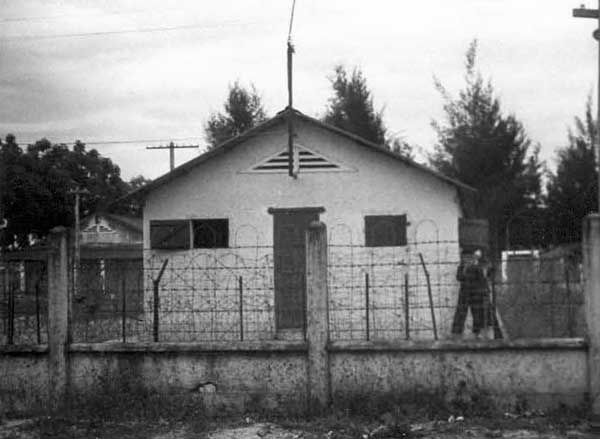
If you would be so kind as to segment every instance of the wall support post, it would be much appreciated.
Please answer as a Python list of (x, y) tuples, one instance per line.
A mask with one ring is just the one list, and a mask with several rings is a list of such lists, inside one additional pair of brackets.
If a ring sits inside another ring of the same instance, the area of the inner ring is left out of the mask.
[(600, 431), (600, 214), (590, 214), (584, 219), (583, 224), (582, 242), (585, 308), (587, 328), (588, 348), (587, 366), (588, 370), (588, 392), (591, 410), (591, 426), (593, 430)]
[(307, 384), (308, 406), (309, 410), (318, 410), (329, 406), (331, 398), (330, 370), (328, 349), (329, 333), (328, 296), (327, 279), (328, 275), (327, 254), (327, 235), (325, 223), (314, 221), (309, 226), (306, 233), (306, 285), (307, 323), (306, 334), (308, 349)]
[(69, 337), (69, 306), (70, 302), (69, 283), (68, 230), (63, 227), (56, 227), (50, 231), (49, 241), (50, 245), (50, 251), (48, 257), (48, 375), (49, 379), (48, 400), (50, 409), (55, 410), (61, 407), (66, 401), (68, 380), (67, 350)]

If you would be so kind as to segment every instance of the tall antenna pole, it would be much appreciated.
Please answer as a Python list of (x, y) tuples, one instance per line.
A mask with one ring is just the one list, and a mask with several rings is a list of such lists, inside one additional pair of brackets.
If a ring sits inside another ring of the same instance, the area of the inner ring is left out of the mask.
[(287, 63), (288, 97), (288, 119), (287, 117), (288, 125), (288, 173), (290, 177), (298, 177), (294, 171), (294, 142), (293, 140), (294, 134), (293, 115), (294, 117), (293, 102), (293, 78), (292, 74), (293, 70), (293, 59), (294, 47), (291, 38), (295, 6), (295, 0), (293, 0), (287, 42)]
[(594, 149), (596, 161), (596, 170), (598, 177), (598, 210), (600, 213), (600, 0), (598, 2), (598, 9), (588, 9), (583, 6), (579, 8), (573, 9), (573, 16), (583, 18), (592, 18), (598, 20), (598, 28), (593, 32), (593, 36), (598, 42), (598, 68), (597, 103), (596, 101), (597, 109), (597, 118), (596, 122), (597, 126), (597, 132), (596, 132)]
[(290, 177), (296, 177), (294, 170), (294, 143), (293, 139), (294, 135), (294, 128), (293, 119), (294, 115), (293, 111), (293, 100), (292, 77), (292, 54), (295, 52), (290, 40), (288, 40), (287, 47), (287, 59), (288, 81), (288, 116), (287, 120), (288, 124), (288, 171)]
[(175, 165), (174, 161), (175, 157), (175, 149), (194, 148), (199, 148), (199, 145), (176, 145), (172, 142), (171, 141), (169, 145), (161, 146), (149, 146), (145, 148), (148, 149), (169, 149), (170, 161), (170, 171), (174, 170)]

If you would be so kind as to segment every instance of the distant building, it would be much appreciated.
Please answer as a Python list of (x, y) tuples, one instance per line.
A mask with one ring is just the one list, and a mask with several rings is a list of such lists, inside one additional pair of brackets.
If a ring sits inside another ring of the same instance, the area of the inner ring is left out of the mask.
[(137, 250), (141, 252), (143, 239), (142, 228), (142, 219), (136, 217), (106, 213), (95, 213), (82, 219), (80, 228), (81, 232), (80, 237), (80, 243), (83, 249), (92, 251), (95, 249), (109, 248), (127, 250), (125, 249)]

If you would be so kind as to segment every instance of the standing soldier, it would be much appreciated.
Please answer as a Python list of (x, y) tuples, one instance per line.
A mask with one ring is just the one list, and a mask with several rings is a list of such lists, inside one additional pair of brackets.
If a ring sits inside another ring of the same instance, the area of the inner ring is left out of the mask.
[(487, 269), (483, 261), (483, 255), (481, 249), (476, 249), (471, 256), (463, 253), (457, 272), (456, 278), (460, 283), (459, 296), (452, 327), (452, 333), (453, 337), (458, 337), (462, 336), (464, 329), (464, 325), (469, 307), (473, 318), (473, 323), (472, 330), (475, 338), (479, 338), (481, 331), (488, 325), (487, 310), (488, 294), (487, 273)]

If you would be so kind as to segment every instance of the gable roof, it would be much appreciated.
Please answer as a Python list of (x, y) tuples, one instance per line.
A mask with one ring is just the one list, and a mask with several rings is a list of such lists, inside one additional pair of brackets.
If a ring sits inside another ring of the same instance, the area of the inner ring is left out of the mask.
[(109, 220), (117, 223), (121, 225), (126, 228), (136, 232), (142, 233), (143, 229), (142, 223), (142, 218), (126, 215), (122, 215), (110, 213), (102, 212), (95, 212), (81, 219), (82, 223), (95, 216), (107, 218)]
[(358, 144), (375, 152), (384, 154), (389, 157), (428, 174), (458, 188), (472, 192), (477, 192), (474, 188), (459, 181), (446, 176), (412, 160), (352, 133), (325, 123), (304, 114), (293, 108), (287, 107), (272, 118), (256, 126), (233, 138), (226, 141), (214, 148), (179, 166), (142, 187), (125, 195), (124, 199), (134, 196), (142, 196), (182, 175), (189, 173), (192, 169), (201, 164), (232, 149), (238, 145), (264, 131), (268, 130), (279, 123), (286, 121), (288, 114), (292, 111), (295, 118), (329, 131), (351, 140)]

